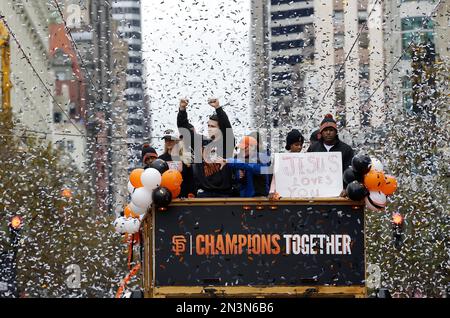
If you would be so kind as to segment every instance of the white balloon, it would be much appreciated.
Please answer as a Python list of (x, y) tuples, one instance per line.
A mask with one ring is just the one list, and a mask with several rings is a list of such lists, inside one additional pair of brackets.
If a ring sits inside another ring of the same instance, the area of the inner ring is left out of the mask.
[(136, 205), (132, 202), (130, 202), (129, 206), (132, 212), (138, 215), (144, 215), (147, 210), (147, 208), (143, 208)]
[(141, 181), (144, 187), (145, 188), (149, 191), (152, 191), (161, 184), (161, 173), (157, 170), (153, 168), (148, 168), (142, 173), (141, 177)]
[(124, 217), (118, 217), (113, 223), (113, 225), (116, 231), (117, 232), (121, 234), (122, 234), (126, 233), (125, 228), (126, 220), (128, 220)]
[(387, 199), (385, 194), (379, 191), (371, 191), (367, 197), (365, 199), (366, 207), (373, 211), (380, 211), (384, 209), (385, 208)]
[(136, 218), (127, 218), (124, 225), (124, 229), (126, 233), (133, 234), (138, 232), (140, 227), (140, 221)]
[(152, 192), (142, 187), (135, 189), (135, 190), (131, 197), (132, 202), (137, 206), (147, 209), (151, 204), (152, 202)]
[(129, 193), (131, 194), (133, 193), (135, 189), (131, 183), (129, 180), (127, 185)]
[(382, 162), (378, 159), (373, 157), (371, 158), (372, 168), (375, 170), (379, 171), (383, 171), (384, 168)]

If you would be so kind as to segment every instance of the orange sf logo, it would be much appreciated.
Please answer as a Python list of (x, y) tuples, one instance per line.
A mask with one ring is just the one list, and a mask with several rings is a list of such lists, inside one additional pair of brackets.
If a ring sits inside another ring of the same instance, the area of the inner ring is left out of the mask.
[(172, 251), (178, 256), (182, 253), (184, 253), (186, 249), (186, 238), (182, 235), (176, 235), (172, 237)]

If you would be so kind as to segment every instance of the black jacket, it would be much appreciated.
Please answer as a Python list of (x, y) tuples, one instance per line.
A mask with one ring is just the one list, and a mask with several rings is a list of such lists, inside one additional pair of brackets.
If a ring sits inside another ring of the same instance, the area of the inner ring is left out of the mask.
[[(338, 136), (337, 138), (337, 142), (330, 150), (330, 152), (341, 152), (342, 154), (342, 167), (343, 171), (351, 165), (351, 161), (354, 155), (354, 151), (353, 150), (350, 146), (343, 142), (339, 140)], [(318, 140), (320, 141), (315, 142), (309, 146), (307, 152), (327, 152), (327, 150), (324, 145), (322, 140)]]
[[(234, 148), (234, 134), (228, 117), (221, 106), (216, 110), (219, 126), (223, 137), (218, 140), (212, 140), (195, 132), (193, 125), (189, 122), (186, 110), (179, 110), (177, 118), (177, 124), (178, 128), (185, 128), (179, 131), (186, 146), (190, 148), (194, 157), (194, 162), (192, 165), (195, 184), (197, 189), (202, 189), (206, 191), (219, 192), (227, 194), (232, 192), (232, 169), (226, 165), (221, 170), (219, 164), (210, 163), (206, 163), (203, 158), (203, 153), (215, 150), (217, 156), (224, 158), (228, 158), (232, 157)], [(229, 134), (227, 137), (227, 129)]]
[[(181, 186), (181, 188), (180, 197), (184, 198), (188, 197), (188, 194), (191, 193), (196, 194), (197, 190), (195, 186), (192, 166), (187, 166), (183, 161), (182, 166), (182, 176), (183, 180)], [(172, 157), (169, 153), (165, 153), (158, 157), (166, 162), (170, 161), (174, 161)]]

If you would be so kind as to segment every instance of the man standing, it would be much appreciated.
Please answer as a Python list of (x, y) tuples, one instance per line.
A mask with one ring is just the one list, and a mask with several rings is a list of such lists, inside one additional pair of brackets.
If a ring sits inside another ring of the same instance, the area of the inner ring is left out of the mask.
[(186, 110), (188, 103), (186, 99), (181, 99), (177, 121), (177, 125), (185, 145), (189, 146), (194, 155), (193, 172), (196, 185), (198, 189), (197, 193), (197, 197), (228, 197), (232, 195), (232, 167), (226, 166), (221, 169), (221, 165), (216, 162), (218, 157), (228, 158), (232, 157), (234, 148), (234, 134), (228, 117), (216, 98), (210, 98), (208, 101), (209, 105), (215, 109), (215, 114), (211, 115), (208, 121), (208, 137), (196, 133), (193, 125), (189, 122)]
[(337, 126), (336, 122), (331, 114), (327, 114), (321, 123), (318, 136), (318, 141), (310, 145), (307, 152), (342, 152), (342, 167), (343, 171), (351, 165), (351, 161), (354, 155), (353, 149), (348, 145), (340, 140), (338, 136)]

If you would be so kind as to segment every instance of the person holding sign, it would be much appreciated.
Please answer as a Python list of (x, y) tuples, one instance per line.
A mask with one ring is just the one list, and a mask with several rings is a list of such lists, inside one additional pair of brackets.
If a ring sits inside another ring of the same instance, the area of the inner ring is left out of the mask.
[(343, 171), (348, 168), (351, 164), (352, 159), (354, 155), (354, 150), (348, 145), (340, 140), (338, 136), (337, 126), (336, 122), (331, 114), (327, 114), (321, 123), (319, 130), (319, 134), (317, 135), (318, 141), (310, 145), (307, 152), (342, 152), (342, 167)]
[[(285, 149), (290, 153), (300, 153), (303, 147), (304, 142), (304, 138), (300, 131), (296, 129), (292, 129), (287, 135), (286, 140), (286, 144)], [(273, 176), (271, 182), (270, 186), (269, 195), (268, 194), (269, 199), (277, 199), (278, 197), (278, 193), (276, 193), (276, 185), (275, 176)]]
[(160, 138), (164, 140), (164, 153), (158, 158), (167, 162), (169, 169), (174, 169), (179, 171), (182, 175), (183, 181), (181, 187), (180, 197), (188, 197), (190, 193), (194, 194), (196, 192), (195, 189), (193, 173), (191, 163), (192, 165), (192, 157), (190, 152), (185, 150), (184, 146), (182, 142), (180, 144), (180, 139), (173, 129), (167, 129), (164, 133), (163, 138)]
[(226, 113), (220, 105), (217, 98), (210, 98), (207, 103), (215, 109), (215, 114), (211, 115), (208, 121), (208, 137), (198, 134), (195, 130), (193, 125), (189, 122), (186, 110), (188, 103), (187, 99), (181, 99), (177, 120), (177, 125), (184, 142), (193, 152), (194, 157), (193, 170), (195, 184), (198, 189), (197, 193), (197, 197), (228, 197), (232, 195), (232, 168), (228, 166), (222, 167), (216, 161), (218, 157), (223, 157), (227, 158), (232, 157), (234, 148), (234, 135), (231, 124)]

